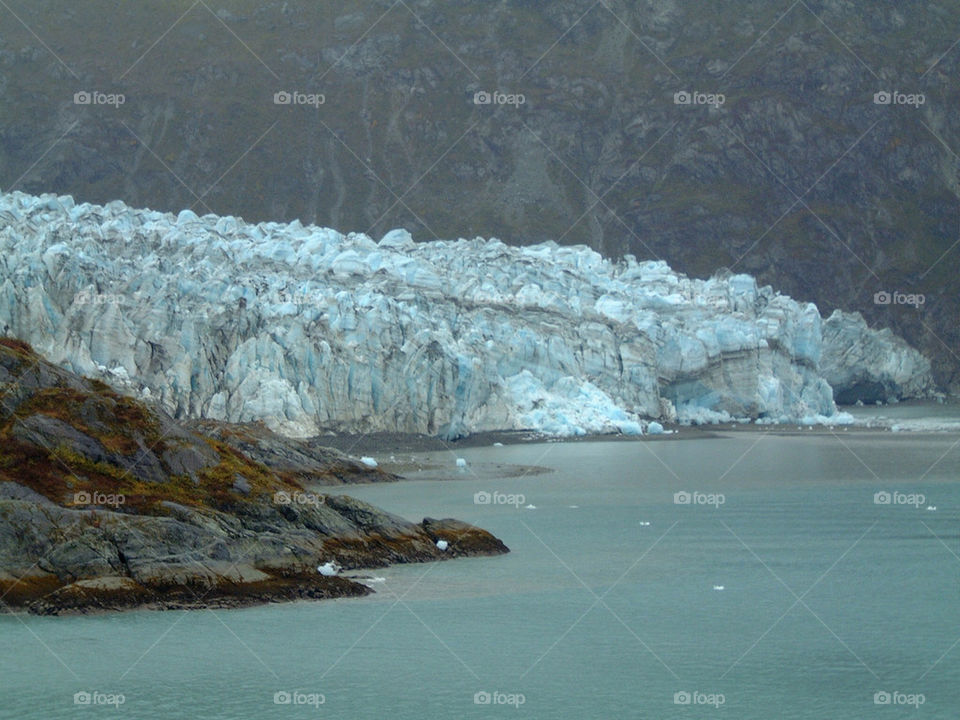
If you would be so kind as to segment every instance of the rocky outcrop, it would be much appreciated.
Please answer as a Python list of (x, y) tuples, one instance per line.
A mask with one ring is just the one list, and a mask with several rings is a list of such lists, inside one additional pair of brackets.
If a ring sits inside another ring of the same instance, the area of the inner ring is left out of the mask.
[(262, 422), (235, 424), (205, 420), (187, 422), (189, 427), (194, 428), (206, 435), (220, 440), (235, 448), (250, 458), (289, 478), (301, 483), (328, 485), (376, 482), (387, 482), (397, 480), (397, 476), (353, 459), (335, 449), (324, 445), (322, 437), (300, 439), (283, 436), (272, 431)]
[[(164, 503), (168, 515), (140, 515), (106, 509), (67, 508), (27, 499), (0, 499), (0, 591), (5, 603), (43, 614), (143, 606), (163, 609), (230, 605), (298, 598), (319, 598), (367, 594), (368, 587), (346, 577), (325, 577), (317, 572), (318, 563), (336, 562), (346, 571), (398, 563), (433, 561), (460, 556), (500, 554), (509, 551), (500, 541), (478, 528), (452, 520), (411, 523), (348, 497), (314, 495), (309, 504), (275, 505), (261, 503), (234, 513)], [(438, 539), (448, 540), (446, 551), (438, 549)]]
[[(218, 428), (220, 437), (231, 437), (235, 445), (181, 426), (157, 407), (120, 395), (101, 383), (82, 378), (45, 362), (22, 342), (0, 338), (0, 573), (0, 596), (7, 605), (47, 614), (142, 607), (169, 608), (237, 605), (286, 599), (336, 597), (369, 593), (367, 586), (345, 577), (320, 575), (317, 565), (334, 562), (346, 570), (405, 562), (425, 562), (464, 555), (499, 554), (509, 550), (486, 531), (452, 520), (413, 523), (352, 498), (315, 492), (318, 483), (360, 479), (361, 469), (335, 451), (298, 450), (293, 444), (262, 430)], [(241, 452), (248, 442), (270, 466)], [(368, 482), (393, 477), (369, 470)], [(437, 546), (440, 539), (448, 541), (445, 551)]]

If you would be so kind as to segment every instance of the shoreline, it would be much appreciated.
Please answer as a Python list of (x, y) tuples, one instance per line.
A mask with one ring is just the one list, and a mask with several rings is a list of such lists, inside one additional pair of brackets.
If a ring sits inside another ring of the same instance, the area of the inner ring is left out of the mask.
[[(177, 565), (164, 566), (161, 570), (166, 577), (149, 578), (110, 572), (86, 579), (62, 582), (54, 578), (9, 577), (0, 579), (0, 607), (4, 612), (44, 616), (88, 615), (143, 610), (156, 611), (175, 610), (230, 609), (296, 601), (314, 601), (366, 596), (377, 592), (366, 582), (374, 571), (394, 565), (447, 561), (471, 557), (493, 557), (509, 553), (510, 549), (498, 538), (481, 528), (459, 520), (425, 518), (418, 524), (406, 523), (406, 528), (383, 528), (360, 537), (349, 535), (324, 538), (319, 556), (286, 562), (258, 563), (240, 567), (235, 562), (228, 572), (204, 577), (190, 577)], [(330, 575), (313, 568), (324, 558), (334, 558), (334, 565), (343, 564)]]
[(701, 439), (724, 439), (734, 435), (773, 435), (786, 437), (827, 436), (837, 435), (854, 436), (887, 436), (899, 438), (911, 438), (959, 434), (953, 430), (910, 430), (894, 431), (890, 427), (870, 426), (861, 423), (829, 425), (810, 425), (784, 424), (758, 425), (754, 423), (726, 422), (713, 425), (695, 425), (663, 424), (665, 433), (659, 434), (630, 435), (619, 433), (592, 433), (579, 436), (553, 436), (530, 430), (486, 431), (475, 433), (456, 440), (445, 440), (439, 437), (412, 433), (379, 432), (369, 433), (335, 433), (307, 438), (305, 442), (318, 445), (324, 445), (354, 456), (371, 455), (383, 466), (391, 464), (377, 458), (375, 454), (419, 453), (453, 451), (493, 446), (497, 443), (507, 446), (552, 443), (617, 442), (671, 442)]

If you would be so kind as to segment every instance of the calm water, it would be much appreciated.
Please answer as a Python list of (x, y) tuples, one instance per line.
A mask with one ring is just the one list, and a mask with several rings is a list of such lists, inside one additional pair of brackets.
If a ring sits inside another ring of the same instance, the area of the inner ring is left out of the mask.
[[(451, 481), (422, 480), (350, 489), (355, 494), (411, 518), (455, 516), (489, 528), (513, 549), (509, 556), (377, 570), (379, 594), (370, 598), (211, 612), (134, 613), (87, 618), (0, 617), (0, 717), (45, 719), (65, 717), (206, 718), (622, 718), (957, 718), (960, 704), (960, 436), (863, 436), (838, 432), (836, 437), (740, 435), (687, 441), (559, 443), (457, 451), (472, 467), (458, 473), (452, 454), (436, 453), (429, 459), (449, 465)], [(555, 472), (501, 480), (479, 479), (491, 462), (544, 465)], [(74, 692), (123, 694), (122, 706), (76, 707)], [(524, 495), (522, 506), (474, 503), (476, 492)], [(274, 704), (277, 692), (299, 692), (290, 704)], [(675, 504), (677, 492), (697, 493), (690, 504)], [(875, 693), (890, 692), (890, 705), (875, 704)], [(891, 504), (874, 503), (877, 492), (890, 492)], [(476, 693), (491, 693), (489, 704), (475, 704)]]

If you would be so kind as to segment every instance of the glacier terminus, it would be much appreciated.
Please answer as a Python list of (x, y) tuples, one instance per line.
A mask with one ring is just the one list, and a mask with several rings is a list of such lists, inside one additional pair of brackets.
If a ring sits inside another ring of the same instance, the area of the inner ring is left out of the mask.
[(249, 224), (238, 218), (132, 209), (118, 200), (103, 206), (75, 203), (71, 196), (0, 194), (0, 332), (25, 339), (53, 362), (154, 399), (177, 417), (263, 422), (276, 431), (298, 438), (332, 430), (359, 432), (385, 430), (457, 436), (485, 430), (528, 429), (559, 436), (617, 432), (641, 435), (651, 422), (697, 423), (744, 419), (760, 422), (849, 423), (834, 403), (835, 394), (870, 385), (886, 399), (925, 396), (934, 390), (928, 361), (891, 332), (869, 329), (858, 314), (837, 311), (824, 320), (815, 304), (794, 301), (744, 274), (720, 273), (709, 279), (689, 279), (661, 261), (608, 260), (584, 246), (538, 245), (514, 248), (492, 238), (418, 243), (404, 230), (393, 230), (380, 239), (292, 222)]

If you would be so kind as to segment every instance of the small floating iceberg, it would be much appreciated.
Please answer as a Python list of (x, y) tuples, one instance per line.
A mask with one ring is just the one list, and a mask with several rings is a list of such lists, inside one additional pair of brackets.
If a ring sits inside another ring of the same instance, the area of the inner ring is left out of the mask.
[(713, 590), (718, 591), (722, 591), (726, 588), (722, 585), (714, 585), (713, 588)]
[(441, 539), (436, 542), (437, 548), (442, 551), (446, 551), (449, 546), (446, 540)]
[(466, 460), (463, 458), (457, 458), (456, 461), (456, 466), (459, 468), (464, 468), (468, 465), (467, 464)]
[(365, 456), (360, 458), (360, 462), (369, 467), (374, 468), (378, 467), (378, 462), (372, 457)]
[(527, 504), (525, 507), (525, 509), (530, 510), (534, 510), (538, 507), (532, 504)]

